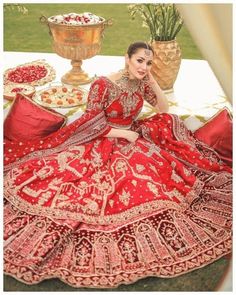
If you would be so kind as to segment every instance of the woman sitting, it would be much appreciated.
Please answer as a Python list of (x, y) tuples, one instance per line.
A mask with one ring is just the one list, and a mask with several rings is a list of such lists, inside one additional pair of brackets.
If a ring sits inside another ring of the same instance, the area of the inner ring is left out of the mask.
[[(231, 252), (232, 196), (232, 181), (231, 168), (225, 165), (214, 151), (194, 138), (177, 115), (168, 114), (168, 101), (159, 86), (150, 73), (153, 57), (153, 49), (144, 42), (137, 42), (130, 45), (125, 57), (126, 65), (125, 69), (108, 77), (100, 77), (92, 83), (89, 93), (86, 113), (76, 121), (41, 140), (22, 142), (5, 142), (5, 176), (4, 231), (5, 245), (4, 249), (5, 273), (28, 284), (35, 284), (45, 279), (56, 277), (75, 287), (96, 287), (107, 288), (134, 282), (138, 279), (149, 276), (172, 277), (180, 275), (204, 266)], [(145, 99), (157, 109), (157, 115), (141, 120), (137, 119)]]

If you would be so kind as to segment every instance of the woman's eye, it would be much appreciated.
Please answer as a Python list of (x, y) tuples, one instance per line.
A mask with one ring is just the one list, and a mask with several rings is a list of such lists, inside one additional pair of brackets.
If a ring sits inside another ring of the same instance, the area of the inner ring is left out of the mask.
[(142, 63), (144, 61), (140, 59), (136, 60), (140, 63)]
[(152, 62), (148, 62), (147, 65), (150, 66), (152, 65)]

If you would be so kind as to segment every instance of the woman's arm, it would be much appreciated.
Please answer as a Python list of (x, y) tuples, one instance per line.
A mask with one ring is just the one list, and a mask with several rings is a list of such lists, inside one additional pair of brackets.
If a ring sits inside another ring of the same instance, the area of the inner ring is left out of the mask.
[(139, 135), (138, 133), (130, 130), (122, 129), (111, 128), (111, 130), (103, 137), (111, 137), (120, 138), (124, 138), (131, 142), (135, 142)]
[(155, 79), (154, 79), (153, 75), (149, 72), (148, 71), (148, 76), (149, 84), (156, 95), (157, 99), (157, 101), (155, 105), (154, 106), (158, 111), (159, 112), (168, 112), (169, 108), (168, 102), (167, 98), (162, 90)]

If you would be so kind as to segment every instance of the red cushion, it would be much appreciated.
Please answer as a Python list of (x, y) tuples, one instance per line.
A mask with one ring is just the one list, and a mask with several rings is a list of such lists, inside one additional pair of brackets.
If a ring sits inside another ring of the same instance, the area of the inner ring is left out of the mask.
[(232, 131), (233, 125), (231, 116), (229, 111), (225, 108), (220, 111), (215, 115), (201, 127), (194, 132), (195, 137), (208, 145), (214, 149), (225, 163), (232, 166)]
[(26, 141), (30, 139), (40, 139), (46, 136), (62, 127), (66, 122), (66, 117), (56, 112), (43, 107), (37, 104), (33, 101), (22, 94), (18, 93), (4, 122), (4, 137), (9, 140), (13, 141), (17, 140)]

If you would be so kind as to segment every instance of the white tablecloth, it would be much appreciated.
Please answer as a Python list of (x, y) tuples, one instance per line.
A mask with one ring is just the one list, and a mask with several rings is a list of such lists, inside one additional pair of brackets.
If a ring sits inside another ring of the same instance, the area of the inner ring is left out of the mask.
[[(217, 111), (225, 106), (232, 110), (231, 104), (226, 99), (225, 95), (209, 65), (205, 60), (196, 60), (182, 59), (181, 66), (172, 92), (167, 92), (166, 94), (169, 100), (170, 108), (169, 112), (180, 115), (189, 129), (194, 130), (201, 126), (207, 120), (214, 115)], [(61, 57), (53, 53), (4, 52), (3, 56), (4, 66), (4, 70), (32, 61), (43, 59), (56, 69), (56, 77), (54, 82), (61, 82), (61, 78), (65, 73), (71, 69), (70, 60)], [(124, 67), (124, 56), (104, 56), (98, 55), (94, 57), (83, 61), (82, 69), (92, 77), (103, 75), (107, 75)], [(85, 108), (77, 108), (71, 109), (58, 109), (59, 112), (67, 115), (69, 124), (81, 115)], [(145, 104), (142, 112), (151, 115), (153, 111), (149, 104)], [(4, 101), (4, 116), (8, 113), (11, 103)], [(35, 88), (38, 90), (48, 86), (49, 84)], [(89, 90), (89, 84), (81, 86)]]

